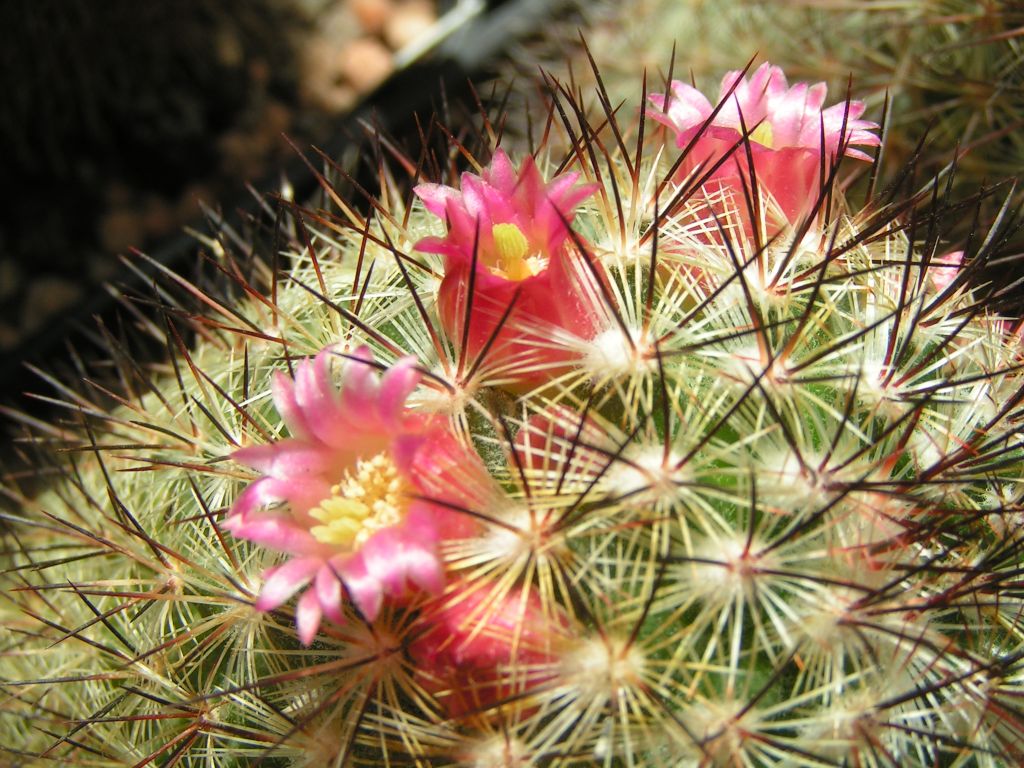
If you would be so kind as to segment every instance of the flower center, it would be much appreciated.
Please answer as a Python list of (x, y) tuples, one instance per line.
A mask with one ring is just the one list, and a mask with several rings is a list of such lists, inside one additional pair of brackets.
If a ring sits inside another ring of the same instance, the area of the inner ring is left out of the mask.
[(529, 241), (519, 227), (512, 223), (501, 223), (493, 226), (491, 232), (495, 248), (494, 263), (488, 267), (493, 274), (517, 282), (536, 275), (546, 267), (548, 261), (539, 254), (529, 255)]
[(367, 460), (358, 460), (354, 470), (346, 470), (340, 483), (332, 487), (330, 496), (308, 513), (323, 524), (310, 527), (310, 533), (321, 543), (344, 547), (358, 548), (376, 531), (398, 524), (402, 519), (405, 511), (407, 486), (387, 452), (382, 452)]
[(773, 148), (773, 130), (771, 124), (768, 120), (764, 120), (753, 129), (749, 135), (750, 140), (769, 148)]

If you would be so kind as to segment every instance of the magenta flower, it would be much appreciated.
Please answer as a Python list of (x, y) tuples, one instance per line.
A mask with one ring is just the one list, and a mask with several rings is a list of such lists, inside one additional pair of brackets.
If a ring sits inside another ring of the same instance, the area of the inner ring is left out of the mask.
[(819, 176), (823, 154), (827, 169), (841, 151), (848, 157), (870, 161), (870, 157), (853, 146), (878, 146), (879, 138), (872, 132), (878, 125), (860, 118), (866, 106), (860, 101), (843, 102), (823, 109), (827, 91), (826, 83), (789, 85), (781, 69), (764, 62), (748, 79), (739, 71), (730, 72), (722, 80), (717, 115), (708, 99), (692, 86), (673, 80), (670, 94), (652, 94), (648, 97), (655, 108), (647, 113), (676, 132), (676, 143), (681, 149), (693, 144), (680, 172), (688, 174), (703, 164), (702, 174), (732, 152), (709, 180), (712, 190), (724, 188), (732, 192), (738, 205), (744, 205), (744, 185), (750, 186), (750, 162), (742, 146), (736, 149), (745, 128), (748, 133), (753, 169), (762, 190), (769, 192), (789, 223), (794, 224), (811, 212), (819, 195)]
[(341, 624), (344, 592), (369, 621), (378, 615), (385, 595), (398, 599), (419, 591), (439, 593), (445, 580), (437, 549), (439, 540), (471, 535), (476, 525), (451, 509), (480, 494), (486, 472), (475, 455), (461, 445), (438, 418), (409, 413), (403, 404), (420, 379), (411, 357), (401, 360), (379, 377), (374, 371), (371, 354), (365, 346), (344, 364), (341, 391), (331, 383), (329, 350), (296, 364), (294, 381), (278, 372), (271, 383), (274, 402), (292, 436), (272, 444), (242, 448), (232, 458), (262, 473), (235, 501), (223, 526), (235, 536), (292, 556), (285, 563), (268, 570), (255, 608), (264, 611), (275, 609), (305, 587), (310, 587), (299, 600), (295, 618), (301, 643), (310, 645), (324, 616)]
[[(600, 321), (594, 307), (593, 270), (582, 261), (589, 257), (570, 247), (569, 228), (575, 206), (596, 192), (597, 184), (577, 185), (578, 173), (565, 173), (545, 183), (532, 157), (527, 155), (517, 174), (505, 152), (499, 149), (482, 175), (463, 173), (460, 189), (438, 184), (421, 184), (414, 189), (429, 211), (447, 221), (447, 236), (422, 238), (415, 246), (418, 251), (441, 254), (445, 259), (445, 271), (438, 295), (439, 318), (447, 337), (459, 344), (465, 334), (468, 343), (462, 353), (474, 358), (497, 332), (491, 349), (495, 356), (505, 357), (523, 352), (529, 360), (553, 358), (555, 363), (559, 354), (526, 342), (527, 328), (537, 328), (543, 346), (543, 329), (559, 328), (585, 340), (595, 336)], [(467, 314), (468, 292), (476, 253), (472, 306)], [(498, 326), (517, 292), (515, 306), (499, 331)]]

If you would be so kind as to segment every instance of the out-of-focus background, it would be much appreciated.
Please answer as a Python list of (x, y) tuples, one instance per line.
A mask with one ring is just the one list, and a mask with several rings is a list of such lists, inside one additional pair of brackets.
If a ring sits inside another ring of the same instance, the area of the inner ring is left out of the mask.
[(263, 183), (296, 154), (284, 136), (303, 146), (329, 141), (338, 119), (390, 76), (412, 44), (428, 35), (438, 19), (454, 5), (440, 0), (165, 0), (11, 0), (0, 5), (0, 26), (8, 40), (0, 49), (4, 109), (0, 110), (0, 169), (6, 190), (0, 212), (0, 352), (18, 358), (29, 355), (31, 340), (119, 273), (118, 255), (132, 248), (150, 249), (203, 217), (200, 204), (227, 205), (244, 193), (244, 183)]

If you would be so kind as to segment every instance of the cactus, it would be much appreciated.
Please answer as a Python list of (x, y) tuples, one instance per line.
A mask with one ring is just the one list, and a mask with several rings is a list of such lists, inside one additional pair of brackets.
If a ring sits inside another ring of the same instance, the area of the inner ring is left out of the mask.
[[(174, 352), (164, 366), (137, 366), (112, 334), (122, 391), (59, 385), (69, 425), (31, 424), (40, 474), (52, 467), (52, 484), (34, 498), (9, 481), (2, 575), (0, 742), (12, 764), (138, 765), (725, 766), (797, 765), (1012, 766), (1024, 757), (1021, 603), (1022, 341), (999, 308), (1006, 292), (971, 284), (1014, 221), (953, 251), (938, 235), (954, 208), (935, 190), (931, 207), (877, 196), (858, 209), (841, 192), (850, 170), (864, 172), (875, 129), (850, 102), (823, 111), (823, 88), (789, 89), (780, 71), (766, 66), (727, 77), (720, 107), (679, 83), (632, 118), (607, 110), (590, 121), (567, 87), (556, 90), (536, 156), (452, 146), (443, 171), (431, 153), (395, 164), (420, 183), (408, 192), (384, 164), (368, 215), (323, 180), (331, 209), (282, 204), (282, 233), (294, 253), (286, 280), (279, 279), (229, 230), (206, 244), (229, 287), (200, 287), (169, 276), (162, 325), (138, 318)], [(784, 205), (789, 172), (803, 201)]]

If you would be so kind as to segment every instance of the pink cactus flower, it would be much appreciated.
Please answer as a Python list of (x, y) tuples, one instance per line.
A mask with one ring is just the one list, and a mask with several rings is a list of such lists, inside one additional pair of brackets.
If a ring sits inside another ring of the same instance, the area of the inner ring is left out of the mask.
[[(596, 192), (597, 184), (577, 184), (579, 173), (565, 173), (545, 183), (532, 157), (528, 155), (516, 173), (506, 153), (499, 149), (482, 175), (463, 173), (460, 189), (438, 184), (421, 184), (414, 189), (429, 211), (447, 221), (447, 236), (422, 238), (415, 247), (420, 251), (444, 255), (445, 270), (438, 297), (439, 318), (446, 335), (457, 344), (466, 336), (464, 355), (474, 358), (491, 342), (490, 352), (497, 358), (517, 357), (517, 362), (563, 363), (565, 354), (545, 347), (548, 329), (557, 328), (586, 340), (595, 336), (599, 323), (595, 305), (594, 277), (597, 267), (585, 264), (588, 256), (571, 247), (569, 228), (575, 206)], [(472, 305), (468, 311), (470, 283), (473, 287)], [(502, 318), (514, 300), (515, 304), (508, 317)], [(529, 329), (536, 329), (534, 340)]]
[(486, 472), (478, 458), (461, 445), (438, 418), (409, 413), (403, 404), (420, 379), (411, 357), (399, 361), (378, 378), (370, 352), (364, 346), (344, 364), (340, 392), (331, 381), (329, 350), (296, 364), (294, 381), (279, 372), (272, 381), (273, 401), (292, 436), (273, 443), (242, 448), (232, 458), (262, 473), (234, 502), (223, 525), (232, 535), (292, 556), (283, 564), (268, 570), (255, 608), (272, 611), (309, 585), (297, 604), (296, 621), (301, 642), (310, 645), (324, 617), (342, 623), (344, 592), (369, 621), (378, 615), (385, 595), (399, 600), (419, 591), (438, 594), (444, 585), (444, 572), (437, 550), (439, 540), (471, 535), (476, 525), (451, 507), (468, 503), (483, 489)]
[(458, 584), (443, 598), (423, 608), (418, 625), (424, 630), (409, 646), (408, 651), (424, 688), (439, 696), (449, 717), (458, 717), (472, 711), (485, 710), (514, 695), (520, 695), (548, 679), (553, 672), (544, 666), (555, 663), (557, 650), (571, 634), (569, 618), (560, 612), (552, 614), (550, 604), (546, 609), (538, 593), (515, 588), (504, 594), (493, 594), (487, 588), (473, 588), (466, 584)]
[(820, 192), (819, 176), (824, 154), (826, 173), (841, 151), (848, 157), (870, 161), (870, 157), (853, 146), (877, 146), (880, 138), (872, 132), (878, 125), (860, 118), (866, 108), (861, 101), (846, 101), (823, 109), (828, 85), (800, 83), (790, 87), (782, 70), (764, 62), (748, 80), (740, 70), (728, 73), (722, 80), (717, 115), (707, 97), (690, 85), (673, 80), (670, 94), (652, 94), (648, 97), (655, 108), (647, 114), (676, 132), (676, 144), (681, 148), (692, 145), (680, 171), (685, 175), (702, 166), (701, 176), (732, 152), (710, 178), (708, 192), (724, 189), (731, 191), (739, 208), (745, 207), (744, 187), (751, 187), (750, 160), (740, 142), (745, 130), (748, 134), (753, 170), (762, 191), (768, 191), (789, 224), (795, 224), (812, 212)]

